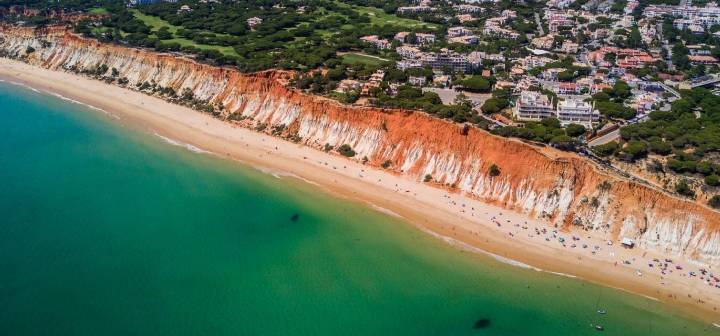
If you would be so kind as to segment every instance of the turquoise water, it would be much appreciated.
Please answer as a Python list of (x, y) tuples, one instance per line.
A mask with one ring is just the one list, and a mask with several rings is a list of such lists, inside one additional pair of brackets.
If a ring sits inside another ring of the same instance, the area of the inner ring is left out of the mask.
[[(301, 182), (276, 178), (247, 167), (171, 145), (154, 136), (127, 127), (98, 111), (0, 82), (0, 335), (377, 335), (596, 335), (590, 323), (603, 323), (606, 335), (716, 335), (720, 332), (653, 301), (581, 281), (501, 264), (491, 259), (459, 251), (400, 221), (351, 202), (332, 198)], [(601, 317), (595, 312), (600, 305), (609, 312)]]

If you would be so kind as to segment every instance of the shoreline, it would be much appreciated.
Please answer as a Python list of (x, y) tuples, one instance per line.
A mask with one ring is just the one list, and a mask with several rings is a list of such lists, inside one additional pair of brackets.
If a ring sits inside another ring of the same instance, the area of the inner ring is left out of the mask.
[[(576, 278), (660, 301), (703, 321), (719, 323), (720, 291), (702, 284), (695, 279), (668, 276), (664, 280), (657, 273), (651, 273), (643, 261), (663, 256), (640, 250), (628, 250), (607, 246), (601, 236), (585, 238), (586, 233), (574, 233), (583, 236), (582, 242), (601, 247), (597, 254), (560, 247), (556, 241), (543, 241), (518, 228), (520, 224), (553, 230), (546, 222), (451, 192), (367, 166), (351, 160), (240, 127), (187, 108), (138, 92), (68, 73), (49, 70), (6, 59), (0, 59), (0, 78), (55, 95), (121, 117), (123, 122), (155, 134), (171, 144), (193, 148), (260, 169), (266, 168), (283, 177), (291, 177), (317, 186), (334, 195), (365, 203), (371, 208), (411, 224), (436, 237), (462, 249), (521, 264), (536, 270)], [(638, 260), (629, 266), (617, 265), (619, 259)], [(690, 265), (689, 261), (677, 259), (684, 265)], [(558, 232), (567, 237), (573, 233)]]

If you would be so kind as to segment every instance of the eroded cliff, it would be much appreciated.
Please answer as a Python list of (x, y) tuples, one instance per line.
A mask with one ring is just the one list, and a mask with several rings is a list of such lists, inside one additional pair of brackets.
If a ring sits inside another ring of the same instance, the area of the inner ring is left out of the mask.
[[(709, 264), (720, 265), (720, 214), (696, 203), (676, 198), (646, 186), (601, 172), (593, 163), (577, 156), (548, 149), (541, 149), (516, 141), (494, 136), (484, 131), (446, 122), (417, 112), (344, 106), (324, 98), (306, 95), (288, 88), (282, 83), (289, 75), (281, 72), (266, 72), (249, 75), (232, 70), (203, 65), (181, 57), (103, 44), (67, 33), (61, 28), (52, 28), (41, 31), (0, 27), (0, 53), (7, 57), (22, 58), (30, 63), (52, 69), (75, 71), (106, 69), (109, 77), (113, 68), (117, 70), (116, 78), (126, 77), (130, 88), (146, 81), (179, 93), (189, 88), (196, 98), (222, 108), (225, 117), (233, 114), (247, 124), (265, 124), (268, 131), (275, 130), (313, 147), (349, 145), (357, 152), (356, 159), (367, 158), (368, 164), (378, 166), (387, 161), (392, 162), (390, 169), (418, 180), (429, 174), (439, 185), (450, 186), (489, 202), (532, 215), (549, 218), (559, 226), (569, 230), (596, 230), (605, 232), (614, 238), (627, 237), (634, 239), (641, 248), (652, 249), (671, 255), (684, 255)], [(489, 177), (488, 168), (494, 163), (502, 170), (499, 176)]]

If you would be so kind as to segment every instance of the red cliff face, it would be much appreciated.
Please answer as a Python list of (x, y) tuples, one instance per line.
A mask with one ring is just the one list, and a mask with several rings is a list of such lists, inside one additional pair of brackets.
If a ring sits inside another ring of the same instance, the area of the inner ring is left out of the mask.
[[(614, 238), (626, 237), (634, 239), (640, 247), (674, 255), (684, 255), (709, 264), (720, 265), (720, 215), (704, 206), (674, 197), (646, 186), (603, 172), (591, 162), (574, 155), (549, 149), (536, 148), (518, 141), (497, 137), (479, 129), (469, 128), (464, 132), (462, 127), (418, 112), (344, 106), (330, 100), (297, 92), (282, 85), (291, 76), (286, 72), (272, 71), (250, 74), (199, 64), (181, 57), (103, 44), (83, 39), (54, 28), (39, 33), (29, 30), (0, 28), (0, 52), (15, 58), (21, 57), (34, 64), (51, 69), (81, 71), (105, 65), (129, 80), (129, 86), (144, 82), (174, 89), (178, 93), (189, 87), (197, 98), (222, 107), (225, 115), (240, 114), (248, 124), (266, 124), (269, 131), (275, 126), (285, 126), (283, 134), (298, 137), (307, 145), (315, 147), (348, 144), (357, 152), (357, 160), (367, 156), (370, 165), (378, 166), (389, 159), (393, 171), (418, 180), (429, 174), (440, 183), (484, 200), (535, 216), (549, 218), (567, 230), (595, 230), (604, 232)], [(490, 177), (486, 172), (493, 163), (502, 170), (498, 177)], [(37, 50), (30, 55), (25, 55), (27, 45)]]

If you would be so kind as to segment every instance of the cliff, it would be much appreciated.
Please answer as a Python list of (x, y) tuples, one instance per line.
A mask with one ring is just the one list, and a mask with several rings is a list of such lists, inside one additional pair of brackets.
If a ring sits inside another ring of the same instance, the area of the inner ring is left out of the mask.
[[(684, 255), (706, 264), (720, 265), (720, 214), (699, 204), (674, 197), (646, 186), (603, 172), (591, 162), (575, 155), (533, 147), (518, 141), (497, 137), (476, 128), (465, 128), (418, 112), (344, 106), (324, 98), (307, 95), (288, 88), (281, 83), (289, 77), (287, 73), (271, 71), (254, 74), (243, 74), (233, 70), (203, 65), (181, 57), (103, 44), (66, 33), (62, 28), (52, 28), (41, 31), (0, 27), (0, 54), (51, 69), (74, 71), (94, 71), (103, 65), (107, 66), (107, 77), (114, 67), (118, 72), (117, 78), (126, 77), (133, 88), (139, 83), (147, 82), (179, 93), (190, 88), (195, 98), (221, 108), (224, 116), (241, 115), (244, 123), (250, 125), (265, 124), (267, 131), (282, 129), (282, 135), (291, 136), (307, 145), (319, 148), (327, 144), (337, 146), (348, 143), (357, 153), (355, 159), (368, 158), (368, 164), (378, 166), (389, 160), (394, 171), (420, 181), (428, 173), (439, 185), (451, 186), (489, 202), (534, 216), (545, 217), (567, 230), (598, 230), (616, 239), (627, 237), (634, 239), (640, 248), (656, 250), (668, 255)], [(501, 170), (499, 177), (488, 176), (488, 167), (495, 163)], [(27, 55), (28, 46), (36, 50)]]

